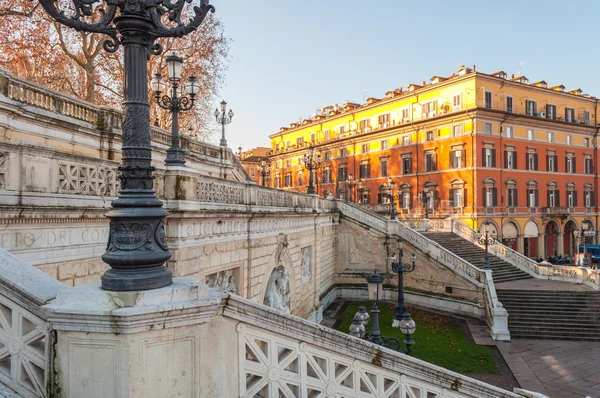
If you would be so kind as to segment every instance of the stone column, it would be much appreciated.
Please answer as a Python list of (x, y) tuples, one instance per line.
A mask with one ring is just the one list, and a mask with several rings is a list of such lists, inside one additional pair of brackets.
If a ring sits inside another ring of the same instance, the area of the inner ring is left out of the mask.
[(545, 246), (545, 233), (541, 232), (538, 234), (537, 249), (537, 253), (536, 257), (540, 257), (544, 258), (546, 257)]
[(556, 245), (557, 255), (561, 256), (564, 255), (564, 234), (565, 233), (561, 232), (556, 235)]
[(524, 236), (523, 234), (519, 234), (517, 237), (517, 241), (516, 248), (518, 252), (525, 255), (524, 250)]

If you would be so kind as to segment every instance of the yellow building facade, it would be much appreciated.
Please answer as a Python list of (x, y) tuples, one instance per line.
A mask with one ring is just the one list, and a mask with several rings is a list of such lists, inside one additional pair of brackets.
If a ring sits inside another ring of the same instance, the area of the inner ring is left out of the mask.
[(567, 90), (561, 85), (551, 86), (543, 81), (531, 83), (525, 76), (509, 76), (503, 71), (487, 74), (464, 66), (448, 77), (434, 76), (430, 80), (389, 91), (383, 98), (369, 98), (364, 105), (348, 103), (325, 107), (312, 117), (290, 125), (271, 135), (271, 186), (305, 192), (310, 177), (301, 159), (312, 150), (319, 166), (314, 175), (317, 194), (347, 199), (381, 212), (389, 212), (392, 197), (400, 218), (422, 218), (426, 209), (431, 218), (457, 217), (478, 230), (483, 221), (490, 221), (494, 233), (506, 244), (531, 257), (544, 257), (552, 255), (573, 255), (578, 249), (572, 233), (584, 225), (597, 230), (598, 220), (597, 99), (578, 90)]

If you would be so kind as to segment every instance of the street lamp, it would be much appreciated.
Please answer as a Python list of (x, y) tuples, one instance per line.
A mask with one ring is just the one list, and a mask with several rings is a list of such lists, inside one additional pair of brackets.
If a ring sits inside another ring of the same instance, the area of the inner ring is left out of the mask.
[[(379, 315), (380, 311), (378, 308), (377, 303), (382, 294), (382, 289), (384, 278), (375, 271), (366, 277), (368, 285), (368, 292), (369, 298), (373, 303), (373, 307), (371, 311), (373, 321), (370, 333), (365, 333), (363, 338), (375, 344), (399, 351), (400, 347), (400, 341), (393, 337), (386, 337), (381, 335), (379, 324)], [(366, 312), (365, 307), (360, 307), (354, 318), (354, 322), (351, 326), (350, 332), (357, 333), (357, 322), (361, 322), (365, 327), (369, 320), (369, 316)]]
[(430, 199), (433, 195), (433, 193), (432, 192), (425, 189), (420, 193), (418, 195), (419, 199), (421, 200), (422, 204), (425, 209), (425, 219), (429, 219), (428, 208), (429, 203)]
[[(70, 1), (40, 0), (40, 4), (53, 20), (74, 30), (108, 35), (102, 46), (108, 52), (116, 52), (120, 46), (124, 46), (124, 117), (122, 131), (122, 159), (119, 198), (112, 202), (112, 209), (105, 215), (110, 219), (108, 245), (102, 260), (111, 267), (102, 277), (101, 288), (112, 291), (127, 291), (157, 289), (172, 284), (172, 273), (163, 265), (171, 256), (167, 243), (164, 225), (164, 219), (167, 213), (153, 191), (153, 174), (148, 95), (147, 63), (150, 55), (160, 55), (163, 49), (156, 40), (165, 37), (181, 37), (195, 31), (201, 24), (208, 13), (214, 11), (208, 0), (201, 0), (199, 5), (193, 8), (194, 16), (182, 18), (187, 12), (184, 2), (171, 0), (153, 1), (131, 0), (126, 1), (74, 0)], [(167, 13), (173, 23), (165, 26), (160, 16)], [(105, 4), (96, 7), (97, 1)]]
[(591, 227), (590, 229), (587, 222), (583, 222), (581, 230), (575, 230), (573, 233), (578, 243), (578, 252), (579, 250), (579, 246), (582, 242), (584, 245), (584, 253), (582, 265), (584, 267), (590, 267), (589, 259), (587, 255), (587, 244), (589, 240), (595, 236), (595, 232)]
[(225, 138), (225, 125), (231, 123), (232, 119), (234, 115), (233, 111), (230, 108), (229, 112), (226, 112), (227, 102), (223, 100), (220, 104), (221, 105), (221, 109), (216, 108), (214, 114), (216, 121), (222, 125), (222, 136), (220, 142), (220, 146), (227, 147), (227, 141)]
[(348, 188), (350, 188), (350, 196), (351, 202), (354, 202), (352, 193), (356, 183), (353, 178), (353, 174), (348, 174), (347, 178), (344, 182), (344, 191), (345, 201), (347, 204), (348, 200)]
[(397, 216), (397, 212), (395, 202), (395, 190), (394, 190), (396, 182), (390, 177), (388, 177), (388, 182), (390, 187), (390, 191), (389, 195), (390, 199), (390, 219), (392, 220), (396, 220)]
[[(410, 317), (405, 304), (404, 296), (403, 279), (404, 273), (415, 271), (416, 261), (416, 254), (411, 256), (412, 263), (402, 263), (403, 253), (403, 249), (400, 243), (398, 252), (391, 255), (390, 260), (393, 272), (397, 274), (398, 278), (398, 293), (397, 304), (395, 308), (394, 319), (391, 327), (398, 328), (406, 335), (406, 339), (404, 342), (407, 347), (405, 351), (408, 355), (411, 351), (410, 346), (415, 343), (411, 339), (410, 335), (414, 334), (415, 324), (414, 322)], [(412, 329), (408, 330), (409, 325)]]
[(265, 183), (266, 177), (270, 177), (271, 167), (271, 166), (267, 161), (266, 159), (263, 159), (258, 167), (259, 175), (261, 176), (262, 180), (262, 185), (265, 186)]
[(190, 97), (180, 96), (178, 90), (180, 82), (183, 60), (174, 53), (166, 58), (167, 67), (169, 76), (171, 96), (160, 94), (166, 91), (167, 85), (162, 78), (161, 74), (156, 73), (151, 82), (151, 87), (155, 94), (156, 101), (160, 108), (170, 111), (172, 115), (171, 138), (171, 146), (167, 151), (167, 155), (165, 161), (165, 165), (185, 165), (184, 153), (180, 147), (180, 139), (178, 129), (178, 116), (180, 112), (187, 111), (194, 107), (195, 97), (199, 93), (200, 85), (194, 76), (190, 75), (184, 86), (184, 90)]
[(494, 245), (496, 242), (493, 236), (489, 236), (489, 226), (490, 222), (486, 220), (484, 223), (484, 230), (485, 234), (478, 237), (479, 244), (485, 245), (485, 254), (483, 268), (485, 270), (490, 270), (491, 268), (489, 261), (489, 257), (488, 253), (489, 253), (488, 247)]
[(302, 161), (304, 166), (309, 172), (309, 184), (307, 190), (307, 195), (315, 195), (314, 182), (314, 176), (313, 171), (317, 171), (320, 166), (321, 159), (320, 155), (314, 156), (314, 146), (311, 144), (308, 151), (308, 154), (304, 154)]

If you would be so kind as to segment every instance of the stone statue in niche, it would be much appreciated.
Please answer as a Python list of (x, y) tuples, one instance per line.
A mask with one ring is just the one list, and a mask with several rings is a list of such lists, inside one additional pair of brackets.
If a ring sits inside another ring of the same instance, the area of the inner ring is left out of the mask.
[(302, 258), (301, 265), (301, 284), (305, 284), (309, 282), (311, 278), (311, 254), (312, 248), (310, 246), (301, 249)]
[(287, 314), (290, 314), (291, 310), (288, 304), (290, 297), (289, 282), (290, 274), (282, 265), (278, 265), (271, 273), (265, 292), (264, 304), (265, 304), (277, 310), (282, 311)]
[(237, 294), (237, 286), (234, 275), (232, 269), (228, 270), (222, 271), (212, 274), (206, 277), (206, 283), (209, 287), (219, 289), (231, 293)]

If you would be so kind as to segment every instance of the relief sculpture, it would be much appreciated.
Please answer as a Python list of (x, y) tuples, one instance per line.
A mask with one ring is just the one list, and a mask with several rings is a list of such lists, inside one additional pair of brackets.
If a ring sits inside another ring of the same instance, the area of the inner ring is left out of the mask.
[(290, 273), (281, 265), (274, 269), (268, 281), (265, 293), (264, 304), (265, 304), (277, 310), (282, 311), (287, 314), (290, 314), (291, 310), (288, 304), (291, 294), (288, 283), (289, 283)]
[(227, 270), (212, 274), (206, 277), (206, 283), (209, 287), (219, 289), (230, 293), (237, 294), (237, 284), (232, 269)]

